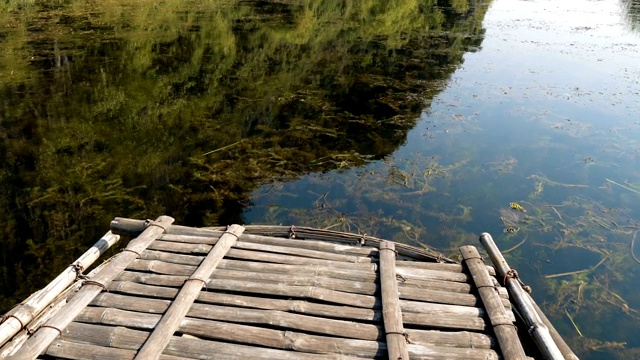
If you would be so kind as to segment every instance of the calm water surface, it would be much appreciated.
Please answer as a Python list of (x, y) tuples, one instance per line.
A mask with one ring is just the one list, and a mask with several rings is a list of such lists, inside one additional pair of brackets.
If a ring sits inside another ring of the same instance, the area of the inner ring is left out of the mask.
[[(373, 1), (272, 1), (129, 2), (11, 1), (0, 4), (0, 188), (1, 242), (0, 313), (47, 282), (104, 232), (113, 216), (150, 218), (169, 213), (181, 223), (198, 226), (237, 222), (306, 225), (365, 233), (421, 246), (434, 247), (454, 257), (461, 244), (476, 243), (480, 232), (491, 232), (511, 264), (534, 289), (534, 296), (581, 357), (587, 359), (640, 358), (640, 291), (640, 264), (631, 255), (631, 244), (640, 228), (640, 9), (638, 1), (473, 0), (428, 2), (401, 1), (394, 5)], [(519, 203), (527, 213), (510, 209), (510, 202)]]

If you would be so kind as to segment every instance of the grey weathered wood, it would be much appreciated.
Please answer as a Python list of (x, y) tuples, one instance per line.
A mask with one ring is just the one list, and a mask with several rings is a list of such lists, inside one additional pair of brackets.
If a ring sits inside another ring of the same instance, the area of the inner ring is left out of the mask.
[(493, 263), (500, 278), (507, 279), (505, 285), (525, 323), (529, 328), (529, 333), (545, 358), (550, 359), (573, 359), (577, 358), (568, 346), (558, 335), (554, 336), (551, 334), (556, 331), (553, 327), (549, 328), (542, 319), (535, 306), (532, 298), (524, 290), (520, 282), (517, 278), (517, 273), (513, 274), (509, 266), (491, 237), (487, 232), (480, 235), (480, 241), (489, 255)]
[(279, 246), (266, 244), (262, 244), (243, 242), (239, 242), (233, 246), (237, 249), (249, 250), (282, 254), (296, 256), (320, 259), (351, 263), (372, 263), (372, 258), (367, 256), (348, 255), (322, 251), (313, 250), (301, 248), (296, 248), (285, 246)]
[[(249, 324), (270, 325), (297, 330), (364, 340), (375, 340), (382, 336), (381, 329), (377, 326), (366, 323), (360, 323), (335, 319), (330, 319), (269, 309), (254, 309), (198, 303), (194, 303), (186, 315), (197, 318)], [(106, 293), (101, 293), (91, 304), (97, 306), (157, 314), (163, 314), (169, 307), (171, 302), (167, 300), (142, 298)], [(340, 314), (333, 314), (337, 317), (345, 316)], [(334, 310), (340, 310), (339, 307), (333, 307)]]
[(439, 314), (427, 313), (403, 313), (402, 318), (405, 324), (410, 325), (415, 325), (427, 327), (433, 329), (466, 330), (485, 332), (489, 330), (488, 325), (484, 319), (480, 317), (463, 316), (455, 314), (448, 313), (444, 316)]
[(499, 344), (501, 352), (506, 360), (524, 360), (526, 357), (515, 327), (513, 323), (506, 314), (506, 311), (498, 294), (495, 290), (493, 283), (487, 270), (476, 248), (472, 246), (462, 246), (460, 251), (464, 259), (464, 262), (472, 275), (474, 283), (477, 288), (485, 308), (488, 314)]
[(316, 276), (312, 273), (307, 275), (303, 273), (295, 274), (277, 274), (262, 272), (258, 273), (236, 270), (218, 269), (212, 274), (212, 278), (219, 279), (225, 279), (248, 280), (269, 283), (285, 284), (295, 286), (315, 286), (331, 290), (360, 294), (373, 295), (378, 292), (378, 287), (376, 283), (366, 282), (357, 282), (321, 276)]
[[(200, 302), (224, 305), (231, 305), (249, 308), (254, 308), (295, 312), (312, 315), (356, 320), (377, 321), (382, 320), (379, 311), (348, 306), (339, 306), (324, 304), (320, 304), (299, 300), (289, 300), (268, 298), (263, 294), (258, 293), (256, 297), (208, 292), (201, 292), (198, 298)], [(404, 323), (415, 325), (427, 325), (439, 328), (481, 330), (486, 328), (486, 324), (483, 318), (485, 314), (483, 309), (471, 307), (439, 304), (420, 302), (400, 301)], [(112, 307), (127, 310), (157, 313), (163, 313), (170, 301), (119, 295), (112, 293), (102, 293), (91, 303), (96, 306)], [(125, 282), (118, 283), (114, 281), (114, 287), (110, 290), (115, 293), (129, 288), (131, 293), (148, 297), (164, 295), (163, 299), (172, 299), (177, 290)]]
[(206, 283), (218, 264), (237, 240), (242, 233), (244, 229), (241, 225), (231, 225), (217, 243), (211, 251), (185, 283), (183, 287), (156, 327), (142, 347), (136, 357), (136, 359), (155, 359), (161, 354), (163, 350), (169, 342), (173, 334), (178, 327), (197, 297), (200, 291)]
[(227, 279), (223, 280), (215, 279), (210, 279), (207, 284), (207, 289), (226, 291), (235, 291), (244, 293), (261, 294), (269, 294), (297, 298), (314, 299), (338, 304), (366, 308), (378, 308), (380, 304), (379, 300), (375, 296), (349, 293), (331, 290), (315, 286), (297, 286), (282, 284), (277, 284), (265, 283), (242, 280), (233, 280)]
[[(297, 239), (316, 240), (354, 245), (363, 245), (377, 248), (382, 239), (366, 235), (362, 235), (329, 230), (295, 226), (293, 228)], [(414, 259), (432, 261), (436, 260), (447, 263), (455, 263), (455, 261), (447, 258), (440, 253), (427, 249), (420, 248), (400, 243), (396, 243), (396, 249), (399, 255), (406, 256)], [(252, 234), (279, 237), (290, 237), (292, 226), (285, 226), (246, 225), (245, 234)], [(170, 234), (206, 236), (213, 231), (219, 231), (223, 228), (195, 228), (179, 226), (171, 230)]]
[[(339, 319), (356, 320), (363, 320), (369, 322), (375, 322), (383, 320), (380, 310), (368, 309), (346, 306), (323, 304), (301, 300), (296, 300), (269, 298), (263, 295), (254, 297), (241, 295), (212, 292), (201, 292), (197, 301), (204, 304), (211, 304), (270, 310), (277, 310)], [(92, 302), (92, 306), (110, 307), (125, 310), (162, 314), (170, 304), (169, 300), (110, 293), (101, 293)]]
[(325, 241), (292, 239), (259, 235), (245, 234), (242, 239), (243, 242), (249, 242), (292, 247), (341, 254), (348, 254), (369, 257), (378, 257), (377, 249), (372, 247), (365, 247), (332, 243), (329, 243)]
[[(436, 262), (416, 261), (401, 261), (397, 260), (396, 263), (397, 267), (423, 269), (455, 272), (459, 273), (464, 272), (463, 265), (456, 263), (440, 263)], [(495, 270), (491, 265), (486, 265), (490, 275), (494, 276), (496, 275)]]
[(92, 283), (85, 283), (75, 296), (72, 297), (68, 303), (45, 324), (46, 327), (41, 327), (25, 344), (14, 356), (17, 359), (31, 359), (36, 357), (44, 351), (49, 345), (59, 334), (57, 329), (61, 330), (98, 294), (103, 290), (102, 286), (96, 284), (101, 284), (106, 285), (135, 259), (137, 255), (141, 252), (161, 233), (173, 223), (174, 219), (167, 216), (161, 216), (156, 221), (151, 223), (143, 233), (137, 238), (131, 241), (126, 248), (127, 251), (123, 251), (110, 259), (110, 263), (106, 266), (92, 278)]
[(6, 314), (3, 321), (0, 325), (0, 347), (4, 344), (19, 331), (37, 316), (59, 295), (76, 280), (78, 275), (85, 269), (89, 268), (102, 254), (120, 240), (120, 236), (108, 232), (100, 239), (88, 250), (83, 254), (45, 287), (33, 294)]
[[(178, 331), (201, 338), (222, 341), (228, 341), (240, 344), (266, 346), (271, 348), (284, 349), (316, 353), (337, 353), (355, 356), (368, 356), (372, 357), (378, 354), (386, 353), (386, 348), (382, 342), (305, 334), (292, 331), (285, 331), (246, 325), (186, 317), (182, 321)], [(75, 320), (80, 322), (118, 326), (124, 326), (136, 329), (153, 329), (160, 319), (160, 315), (126, 311), (114, 309), (96, 308), (89, 307), (84, 309)]]
[[(337, 268), (375, 271), (377, 264), (362, 262), (356, 263), (298, 256), (293, 256), (293, 254), (286, 254), (268, 253), (237, 248), (231, 248), (227, 255), (228, 258), (276, 263), (299, 265), (319, 265)], [(153, 250), (174, 252), (176, 253), (196, 255), (201, 254), (206, 254), (211, 250), (211, 245), (203, 244), (198, 244), (180, 243), (164, 241), (157, 241), (149, 248)]]
[(411, 288), (424, 289), (445, 291), (461, 293), (467, 293), (467, 294), (472, 292), (472, 288), (471, 284), (467, 283), (449, 281), (435, 280), (416, 279), (408, 278), (410, 279), (399, 278), (398, 283), (399, 287), (407, 287)]
[[(239, 241), (245, 243), (250, 243), (270, 245), (290, 247), (298, 249), (303, 249), (326, 252), (337, 254), (347, 254), (361, 256), (370, 256), (377, 257), (377, 249), (369, 247), (364, 247), (331, 243), (321, 241), (292, 239), (248, 234), (243, 234)], [(221, 231), (217, 231), (210, 234), (213, 236), (197, 236), (166, 234), (159, 238), (166, 241), (194, 243), (201, 243), (213, 245), (222, 233)]]
[(499, 356), (495, 351), (488, 349), (460, 348), (446, 348), (420, 345), (418, 344), (410, 344), (407, 346), (411, 359), (432, 360), (498, 360)]
[[(352, 359), (352, 357), (340, 355), (331, 355), (313, 354), (275, 349), (259, 348), (252, 346), (234, 344), (202, 339), (173, 336), (166, 348), (163, 355), (184, 356), (189, 358), (208, 359), (236, 359), (240, 358), (249, 359), (300, 359), (304, 360), (327, 359)], [(79, 343), (88, 343), (104, 347), (111, 347), (129, 350), (138, 350), (149, 335), (144, 331), (134, 330), (123, 327), (114, 327), (72, 322), (67, 328), (64, 335), (65, 339)]]
[(435, 280), (459, 282), (465, 283), (470, 281), (470, 276), (464, 273), (460, 272), (455, 272), (438, 270), (424, 269), (408, 267), (397, 267), (396, 272), (400, 280), (405, 279), (430, 280)]
[(400, 308), (397, 282), (396, 278), (395, 255), (396, 255), (394, 242), (382, 241), (379, 246), (380, 262), (380, 276), (383, 318), (387, 344), (387, 348), (389, 359), (398, 360), (409, 360), (409, 355), (406, 345), (405, 333), (403, 323), (403, 315)]
[[(240, 344), (264, 346), (277, 349), (287, 349), (305, 352), (322, 354), (330, 353), (373, 358), (383, 357), (387, 352), (386, 345), (382, 342), (304, 334), (292, 331), (284, 331), (266, 328), (208, 320), (190, 318), (183, 318), (179, 331), (202, 339), (218, 341), (227, 341)], [(110, 309), (97, 309), (87, 308), (81, 314), (79, 321), (90, 323), (134, 327), (141, 329), (152, 329), (161, 317), (158, 315), (136, 313)], [(488, 349), (478, 349), (447, 347), (443, 346), (410, 344), (406, 346), (412, 358), (425, 359), (498, 359), (494, 352)], [(414, 336), (418, 339), (426, 337), (410, 331), (408, 337)], [(121, 342), (130, 340), (118, 340)]]
[(490, 349), (497, 346), (495, 339), (485, 334), (475, 332), (463, 331), (456, 331), (422, 330), (404, 329), (408, 336), (407, 338), (410, 343), (421, 345), (429, 345), (446, 346), (462, 348), (469, 348)]

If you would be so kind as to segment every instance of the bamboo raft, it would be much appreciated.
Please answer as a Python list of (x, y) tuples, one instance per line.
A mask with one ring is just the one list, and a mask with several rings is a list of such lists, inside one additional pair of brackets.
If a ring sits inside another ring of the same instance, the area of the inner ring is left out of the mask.
[[(474, 245), (460, 247), (462, 264), (433, 251), (362, 235), (294, 226), (240, 226), (197, 228), (173, 225), (174, 218), (162, 216), (154, 221), (117, 218), (112, 221), (110, 231), (50, 284), (4, 315), (0, 330), (0, 358), (23, 359), (50, 358), (77, 359), (395, 359), (577, 359), (527, 293), (514, 270), (509, 268), (487, 232), (479, 237), (496, 267), (486, 266)], [(97, 258), (120, 239), (120, 234), (135, 237), (121, 252), (103, 262), (87, 274), (83, 273)]]

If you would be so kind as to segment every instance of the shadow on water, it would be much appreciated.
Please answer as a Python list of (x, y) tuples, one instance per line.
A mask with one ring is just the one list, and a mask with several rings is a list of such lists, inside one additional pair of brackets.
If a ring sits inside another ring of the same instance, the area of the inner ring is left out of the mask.
[(434, 2), (304, 1), (187, 1), (143, 2), (11, 1), (0, 3), (0, 78), (0, 157), (2, 259), (0, 313), (42, 286), (104, 232), (113, 216), (143, 218), (168, 213), (182, 223), (195, 226), (242, 222), (242, 213), (253, 190), (266, 183), (295, 178), (308, 173), (365, 165), (371, 159), (382, 159), (406, 140), (407, 133), (462, 60), (464, 53), (479, 49), (483, 38), (482, 20), (490, 1), (458, 0)]

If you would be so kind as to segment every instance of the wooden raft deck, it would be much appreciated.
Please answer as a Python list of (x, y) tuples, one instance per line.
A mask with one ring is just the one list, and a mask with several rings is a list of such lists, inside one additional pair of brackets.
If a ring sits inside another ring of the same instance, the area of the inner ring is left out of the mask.
[[(86, 276), (77, 276), (85, 267), (83, 257), (52, 283), (61, 284), (66, 280), (69, 285), (50, 285), (9, 312), (0, 328), (0, 358), (131, 359), (349, 359), (353, 358), (398, 359), (521, 359), (539, 355), (538, 351), (525, 353), (514, 324), (516, 320), (507, 290), (497, 282), (494, 268), (485, 265), (474, 246), (461, 247), (462, 265), (432, 251), (361, 235), (306, 228), (278, 226), (230, 226), (226, 228), (194, 228), (174, 225), (171, 217), (162, 216), (153, 222), (116, 218), (112, 223), (112, 233), (139, 234), (124, 250), (103, 263)], [(113, 240), (118, 236), (108, 233), (103, 239)]]

